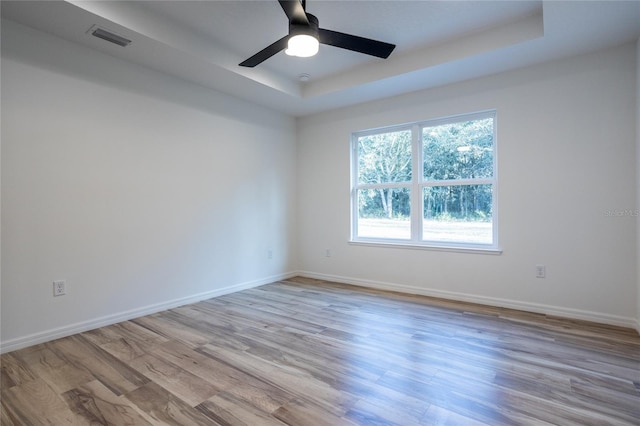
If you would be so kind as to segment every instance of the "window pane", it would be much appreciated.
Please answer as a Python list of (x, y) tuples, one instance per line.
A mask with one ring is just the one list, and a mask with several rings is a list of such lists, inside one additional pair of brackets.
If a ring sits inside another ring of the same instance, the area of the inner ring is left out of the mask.
[(492, 244), (493, 240), (492, 201), (492, 185), (451, 185), (424, 188), (423, 240), (443, 242), (471, 243), (480, 244)]
[(424, 128), (422, 132), (424, 168), (424, 178), (428, 180), (436, 180), (482, 178), (493, 177), (493, 118), (446, 124)]
[(411, 130), (399, 131), (359, 137), (358, 142), (358, 184), (376, 183), (405, 182), (412, 180)]
[(367, 189), (358, 191), (358, 212), (357, 235), (359, 237), (399, 239), (411, 239), (410, 212), (410, 190), (407, 188), (382, 188), (380, 189)]

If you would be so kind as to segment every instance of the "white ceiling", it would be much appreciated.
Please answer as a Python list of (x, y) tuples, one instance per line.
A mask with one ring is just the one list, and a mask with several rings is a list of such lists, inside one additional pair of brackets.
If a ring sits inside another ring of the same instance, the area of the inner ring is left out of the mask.
[[(307, 11), (317, 16), (321, 27), (397, 44), (395, 51), (385, 60), (324, 45), (314, 58), (291, 58), (282, 52), (252, 69), (239, 67), (240, 62), (287, 34), (288, 21), (276, 0), (194, 1), (71, 1), (1, 1), (3, 17), (150, 68), (293, 115), (298, 116), (504, 71), (634, 41), (640, 38), (640, 1), (499, 1), (307, 0)], [(132, 40), (132, 45), (123, 48), (92, 36), (88, 32), (95, 24)], [(311, 75), (308, 82), (300, 82), (302, 73)]]

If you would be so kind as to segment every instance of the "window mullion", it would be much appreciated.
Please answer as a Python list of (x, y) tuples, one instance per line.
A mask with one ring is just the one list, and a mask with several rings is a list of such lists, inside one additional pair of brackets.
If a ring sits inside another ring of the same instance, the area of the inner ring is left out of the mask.
[(357, 137), (352, 134), (351, 145), (351, 160), (352, 164), (351, 166), (352, 174), (351, 179), (352, 183), (351, 194), (351, 238), (353, 239), (357, 237), (358, 221), (359, 214), (358, 207), (358, 170), (359, 166)]
[(423, 208), (421, 184), (423, 180), (422, 159), (422, 147), (420, 135), (420, 126), (416, 124), (412, 128), (412, 176), (411, 199), (411, 240), (416, 241), (421, 240), (423, 221)]
[(444, 186), (458, 186), (471, 185), (494, 184), (496, 179), (492, 178), (472, 178), (468, 179), (442, 180), (427, 182), (424, 181), (420, 183), (423, 187)]
[(407, 188), (411, 189), (413, 184), (410, 182), (390, 182), (388, 183), (384, 183), (362, 184), (355, 184), (355, 188), (359, 190), (368, 189), (375, 189), (398, 188)]

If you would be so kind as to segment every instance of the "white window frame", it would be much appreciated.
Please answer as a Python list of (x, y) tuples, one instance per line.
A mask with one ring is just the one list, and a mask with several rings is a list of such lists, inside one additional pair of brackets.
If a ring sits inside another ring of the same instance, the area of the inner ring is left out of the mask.
[[(497, 114), (496, 109), (478, 112), (458, 115), (424, 121), (354, 132), (351, 136), (351, 195), (350, 199), (351, 211), (351, 236), (349, 243), (359, 245), (371, 245), (389, 247), (401, 247), (453, 251), (476, 252), (495, 254), (501, 253), (498, 243), (498, 175), (497, 163), (498, 159), (497, 140)], [(425, 180), (423, 170), (423, 158), (422, 133), (424, 128), (464, 121), (486, 119), (493, 118), (493, 172), (491, 178), (458, 179), (452, 180)], [(488, 184), (492, 185), (492, 243), (488, 244), (457, 242), (450, 242), (423, 240), (423, 221), (424, 213), (423, 192), (425, 188), (431, 187), (461, 185), (479, 185)], [(378, 184), (358, 184), (358, 138), (375, 134), (396, 132), (410, 129), (412, 133), (412, 180), (408, 182), (393, 182)], [(411, 239), (400, 239), (365, 237), (357, 236), (359, 214), (358, 209), (358, 191), (365, 189), (386, 188), (409, 188), (411, 192), (410, 220), (411, 224)]]

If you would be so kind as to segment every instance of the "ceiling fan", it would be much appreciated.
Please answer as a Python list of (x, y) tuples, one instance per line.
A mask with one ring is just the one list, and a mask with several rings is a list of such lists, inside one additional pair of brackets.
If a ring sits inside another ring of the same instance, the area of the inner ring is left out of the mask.
[(317, 17), (306, 12), (306, 0), (278, 0), (289, 21), (289, 34), (275, 42), (238, 65), (245, 67), (254, 67), (282, 50), (290, 56), (308, 57), (316, 54), (320, 43), (354, 51), (386, 59), (394, 49), (395, 45), (375, 40), (320, 28)]

